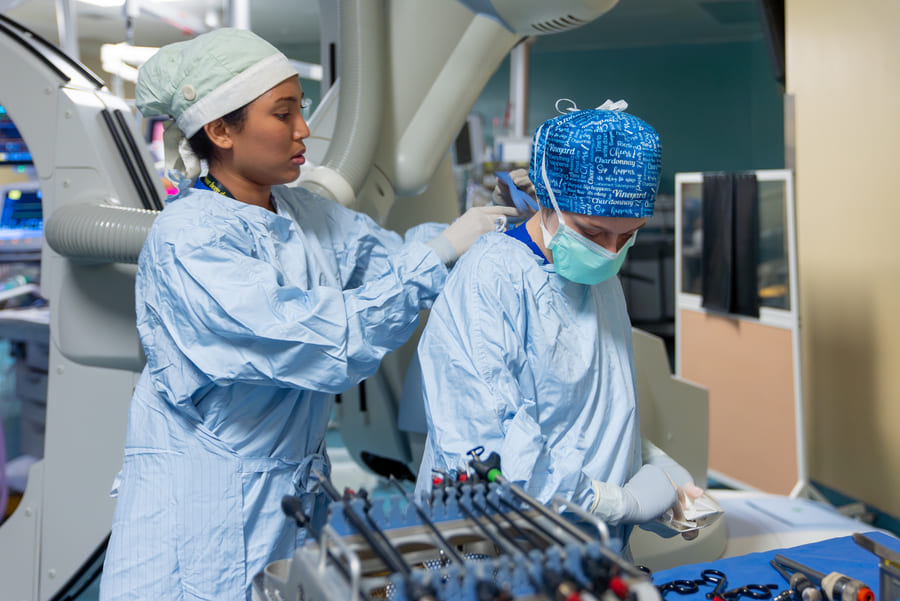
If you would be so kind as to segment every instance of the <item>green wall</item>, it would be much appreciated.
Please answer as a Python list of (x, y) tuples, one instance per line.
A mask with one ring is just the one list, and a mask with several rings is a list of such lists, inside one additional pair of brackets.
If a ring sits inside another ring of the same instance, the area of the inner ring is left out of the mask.
[[(714, 45), (683, 45), (642, 48), (556, 52), (542, 52), (539, 38), (530, 51), (528, 134), (544, 120), (556, 115), (554, 104), (558, 98), (571, 98), (581, 107), (596, 107), (608, 98), (628, 100), (629, 112), (644, 119), (659, 131), (663, 144), (663, 169), (660, 193), (673, 193), (675, 172), (784, 168), (783, 100), (774, 77), (768, 49), (764, 40)], [(490, 80), (472, 110), (484, 115), (487, 135), (492, 136), (492, 122), (495, 117), (502, 118), (509, 93), (509, 63), (508, 59)]]

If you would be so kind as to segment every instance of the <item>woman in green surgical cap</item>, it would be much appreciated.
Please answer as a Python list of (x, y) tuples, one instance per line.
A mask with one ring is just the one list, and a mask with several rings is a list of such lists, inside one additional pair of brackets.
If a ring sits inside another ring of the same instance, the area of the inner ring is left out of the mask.
[[(118, 500), (101, 583), (101, 600), (250, 600), (250, 580), (271, 561), (289, 557), (305, 536), (281, 513), (280, 500), (286, 494), (298, 494), (308, 515), (321, 520), (324, 501), (315, 490), (313, 471), (330, 472), (324, 441), (333, 396), (374, 373), (384, 355), (406, 341), (416, 327), (419, 310), (430, 307), (449, 271), (437, 248), (460, 254), (483, 232), (493, 228), (498, 212), (467, 213), (449, 227), (426, 223), (401, 236), (378, 227), (372, 220), (301, 188), (281, 185), (296, 180), (304, 163), (308, 128), (300, 112), (305, 99), (296, 73), (285, 56), (259, 37), (247, 31), (223, 29), (163, 48), (140, 69), (136, 92), (138, 109), (146, 116), (169, 115), (175, 122), (166, 131), (167, 162), (180, 171), (181, 192), (157, 217), (140, 256), (136, 280), (137, 325), (147, 360), (131, 401), (123, 465), (112, 490)], [(201, 158), (209, 167), (200, 174)]]

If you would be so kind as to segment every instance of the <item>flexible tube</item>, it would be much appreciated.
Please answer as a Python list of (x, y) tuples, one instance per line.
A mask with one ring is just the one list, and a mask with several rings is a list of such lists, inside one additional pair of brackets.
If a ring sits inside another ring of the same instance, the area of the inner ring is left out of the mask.
[(383, 71), (386, 60), (386, 22), (387, 8), (384, 0), (343, 0), (340, 6), (340, 37), (341, 41), (340, 76), (340, 92), (335, 130), (321, 165), (338, 172), (358, 194), (372, 165), (380, 132), (385, 92), (385, 77)]
[(159, 211), (107, 205), (78, 204), (61, 207), (54, 211), (44, 226), (44, 236), (47, 243), (54, 251), (64, 257), (109, 262), (136, 263), (149, 230)]

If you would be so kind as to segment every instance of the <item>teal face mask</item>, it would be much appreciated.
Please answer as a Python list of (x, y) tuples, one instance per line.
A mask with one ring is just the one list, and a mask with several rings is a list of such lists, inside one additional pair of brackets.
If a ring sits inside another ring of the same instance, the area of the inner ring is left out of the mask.
[(540, 224), (545, 246), (552, 251), (555, 269), (558, 274), (573, 282), (588, 285), (595, 285), (612, 277), (617, 274), (627, 254), (627, 250), (633, 245), (637, 234), (633, 235), (618, 252), (612, 252), (597, 244), (565, 225), (561, 212), (557, 210), (559, 224), (556, 233), (551, 236), (544, 226), (542, 218)]
[(595, 285), (616, 275), (625, 259), (628, 250), (634, 243), (637, 233), (633, 234), (618, 252), (612, 252), (585, 237), (566, 225), (552, 189), (546, 175), (546, 156), (542, 162), (542, 177), (548, 194), (558, 218), (558, 227), (556, 233), (551, 236), (544, 226), (542, 215), (540, 224), (545, 246), (552, 251), (555, 269), (558, 274), (573, 282), (588, 285)]

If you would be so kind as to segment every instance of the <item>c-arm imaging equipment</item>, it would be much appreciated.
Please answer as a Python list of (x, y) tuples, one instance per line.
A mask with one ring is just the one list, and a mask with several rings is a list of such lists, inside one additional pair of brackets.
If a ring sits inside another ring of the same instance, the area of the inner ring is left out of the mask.
[[(135, 326), (134, 280), (136, 257), (166, 195), (126, 102), (111, 93), (98, 78), (49, 43), (9, 19), (0, 16), (0, 80), (17, 84), (5, 87), (2, 100), (29, 145), (43, 194), (45, 241), (42, 251), (42, 294), (50, 303), (50, 345), (44, 458), (31, 467), (27, 487), (17, 510), (0, 527), (0, 581), (5, 599), (45, 601), (64, 591), (89, 559), (102, 553), (111, 526), (114, 503), (108, 493), (122, 460), (128, 403), (144, 361)], [(618, 0), (541, 1), (343, 0), (340, 4), (340, 77), (311, 117), (308, 156), (316, 168), (306, 169), (297, 183), (370, 215), (387, 227), (399, 222), (450, 221), (459, 213), (447, 151), (483, 86), (522, 36), (565, 31), (587, 23), (609, 10)], [(395, 420), (395, 406), (370, 407), (374, 419)], [(385, 457), (409, 452), (399, 449), (378, 449)], [(389, 438), (376, 429), (369, 432), (371, 440)]]

